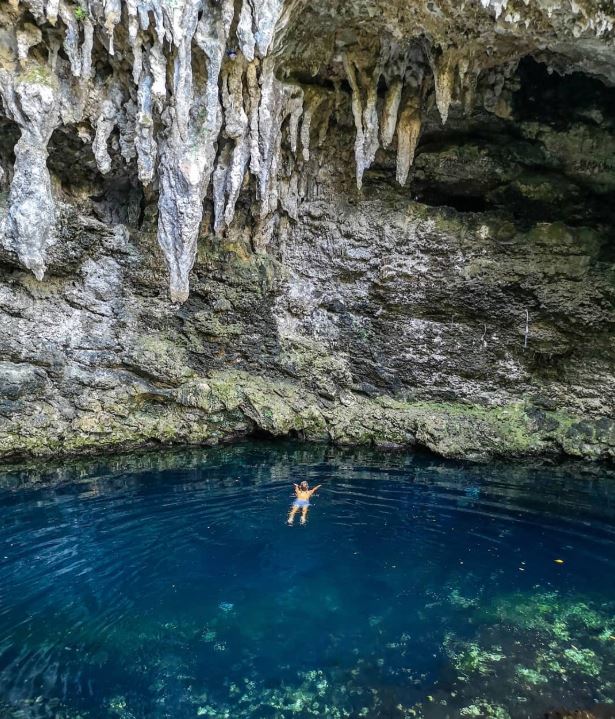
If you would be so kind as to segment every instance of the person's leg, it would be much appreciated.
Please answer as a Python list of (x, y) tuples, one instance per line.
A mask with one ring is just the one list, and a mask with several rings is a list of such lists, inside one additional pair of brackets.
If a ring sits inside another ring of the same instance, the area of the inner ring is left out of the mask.
[(293, 524), (295, 516), (298, 511), (298, 507), (293, 505), (291, 508), (287, 521), (289, 525)]
[(304, 506), (302, 509), (302, 513), (301, 518), (300, 520), (301, 524), (305, 524), (307, 519), (308, 510), (309, 508), (308, 506)]

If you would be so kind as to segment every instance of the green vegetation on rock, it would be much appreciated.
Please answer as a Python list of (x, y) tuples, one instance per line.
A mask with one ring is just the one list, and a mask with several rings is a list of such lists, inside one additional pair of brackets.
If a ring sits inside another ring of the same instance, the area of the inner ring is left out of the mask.
[(533, 593), (520, 592), (495, 598), (488, 603), (482, 602), (473, 613), (474, 633), (469, 639), (448, 636), (443, 645), (456, 675), (453, 691), (459, 704), (466, 703), (461, 715), (487, 717), (500, 716), (485, 709), (476, 714), (471, 707), (487, 706), (480, 697), (506, 697), (512, 707), (521, 710), (526, 702), (533, 701), (538, 692), (544, 704), (566, 704), (566, 697), (579, 687), (584, 687), (587, 694), (594, 700), (608, 703), (615, 701), (615, 605), (595, 604), (589, 597), (553, 591), (537, 591)]

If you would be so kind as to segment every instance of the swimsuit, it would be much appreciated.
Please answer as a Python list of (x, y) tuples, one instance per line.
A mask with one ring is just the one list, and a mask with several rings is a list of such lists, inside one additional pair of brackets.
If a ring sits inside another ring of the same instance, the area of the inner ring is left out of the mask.
[(296, 498), (293, 503), (293, 507), (299, 508), (303, 508), (308, 507), (310, 503), (308, 499), (302, 499)]

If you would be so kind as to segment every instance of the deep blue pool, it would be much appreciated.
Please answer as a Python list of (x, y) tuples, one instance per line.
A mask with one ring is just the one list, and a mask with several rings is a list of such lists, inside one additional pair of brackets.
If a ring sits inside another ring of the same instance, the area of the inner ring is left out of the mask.
[[(288, 444), (254, 443), (190, 452), (149, 454), (60, 467), (24, 466), (0, 472), (0, 717), (75, 719), (342, 717), (486, 717), (497, 719), (541, 716), (552, 707), (586, 707), (615, 701), (615, 471), (582, 465), (555, 467), (461, 465), (421, 456)], [(306, 525), (285, 525), (294, 480), (325, 485), (314, 500)]]

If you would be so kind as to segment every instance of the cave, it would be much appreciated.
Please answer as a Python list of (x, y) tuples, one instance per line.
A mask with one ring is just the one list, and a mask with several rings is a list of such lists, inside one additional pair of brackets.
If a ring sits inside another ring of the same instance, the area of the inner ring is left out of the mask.
[(461, 459), (544, 456), (609, 460), (615, 451), (614, 300), (615, 58), (610, 50), (611, 16), (597, 1), (560, 8), (502, 0), (415, 2), (181, 2), (182, 11), (121, 2), (115, 10), (91, 0), (77, 5), (26, 3), (2, 6), (0, 21), (6, 48), (0, 62), (0, 254), (1, 281), (0, 386), (5, 397), (0, 425), (0, 457), (83, 453), (171, 444), (215, 443), (243, 436), (290, 437), (339, 443), (411, 447)]
[(615, 719), (615, 10), (608, 0), (9, 0), (0, 9), (0, 719), (315, 719)]

